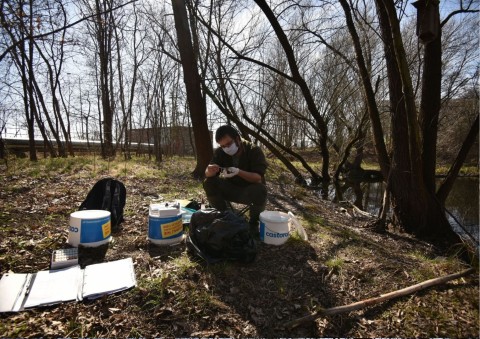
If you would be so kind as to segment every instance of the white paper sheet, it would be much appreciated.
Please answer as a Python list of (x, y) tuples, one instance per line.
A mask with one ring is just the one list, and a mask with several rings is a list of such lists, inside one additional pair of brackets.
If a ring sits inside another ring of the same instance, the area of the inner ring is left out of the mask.
[(0, 312), (16, 312), (22, 309), (22, 305), (32, 276), (31, 274), (13, 273), (5, 273), (0, 281)]
[(63, 269), (37, 272), (29, 292), (24, 306), (25, 308), (43, 305), (48, 305), (68, 301), (77, 300), (78, 296), (79, 284), (81, 284), (82, 276), (82, 271), (79, 265)]
[(91, 299), (97, 298), (103, 295), (120, 291), (130, 288), (136, 285), (135, 273), (134, 272), (133, 262), (131, 258), (127, 258), (125, 259), (86, 266), (84, 270), (83, 283), (83, 289), (82, 293), (84, 298)]

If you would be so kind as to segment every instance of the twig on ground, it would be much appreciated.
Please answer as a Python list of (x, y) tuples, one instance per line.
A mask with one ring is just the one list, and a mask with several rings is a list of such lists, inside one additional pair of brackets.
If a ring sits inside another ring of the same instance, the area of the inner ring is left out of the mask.
[(302, 318), (295, 319), (284, 324), (283, 327), (287, 329), (292, 329), (304, 323), (316, 320), (321, 317), (334, 315), (353, 311), (373, 305), (395, 298), (411, 294), (429, 287), (442, 284), (447, 282), (467, 275), (474, 271), (473, 267), (469, 269), (449, 275), (428, 280), (408, 287), (372, 298), (360, 301), (350, 304), (326, 309), (322, 309)]

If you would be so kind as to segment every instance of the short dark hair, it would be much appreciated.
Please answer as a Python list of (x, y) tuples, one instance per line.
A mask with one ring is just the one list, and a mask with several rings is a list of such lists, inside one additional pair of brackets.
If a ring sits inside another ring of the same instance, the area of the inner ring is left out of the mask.
[(239, 133), (233, 126), (229, 125), (221, 125), (217, 130), (215, 135), (215, 139), (217, 142), (221, 139), (227, 135), (228, 135), (234, 139), (239, 136)]

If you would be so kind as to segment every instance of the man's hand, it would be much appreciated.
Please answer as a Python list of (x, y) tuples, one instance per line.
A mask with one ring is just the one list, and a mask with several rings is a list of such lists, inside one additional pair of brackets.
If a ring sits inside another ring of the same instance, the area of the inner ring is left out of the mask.
[(227, 167), (223, 175), (226, 178), (230, 178), (238, 174), (239, 172), (239, 168), (233, 167)]
[(206, 169), (205, 172), (205, 176), (208, 177), (212, 177), (216, 175), (220, 170), (220, 167), (216, 164), (209, 164)]

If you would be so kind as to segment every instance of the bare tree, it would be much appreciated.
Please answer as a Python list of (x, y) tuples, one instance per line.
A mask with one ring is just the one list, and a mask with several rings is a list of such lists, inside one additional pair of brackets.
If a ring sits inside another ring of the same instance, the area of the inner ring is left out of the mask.
[[(133, 20), (132, 27), (128, 30), (132, 35), (131, 39), (124, 35), (124, 29), (119, 29), (117, 21), (115, 23), (114, 30), (117, 59), (118, 94), (122, 116), (119, 128), (120, 131), (117, 140), (117, 146), (123, 137), (123, 149), (126, 159), (130, 159), (130, 141), (129, 137), (132, 126), (133, 106), (136, 93), (136, 87), (139, 70), (142, 65), (149, 56), (149, 53), (145, 45), (146, 34), (147, 30), (144, 23), (141, 22), (141, 17), (135, 4), (133, 4), (133, 13), (126, 18), (127, 22)], [(125, 72), (122, 63), (132, 60), (131, 68), (131, 72)], [(130, 52), (122, 57), (122, 50), (126, 50)], [(130, 85), (129, 89), (126, 88), (126, 84)]]
[(98, 89), (100, 94), (99, 115), (101, 112), (101, 128), (102, 156), (107, 157), (114, 156), (115, 151), (113, 145), (113, 123), (114, 111), (113, 90), (112, 57), (114, 38), (115, 17), (112, 10), (115, 6), (115, 0), (96, 0), (92, 3), (88, 1), (82, 1), (82, 9), (89, 16), (94, 16), (94, 20), (91, 21), (88, 26), (89, 31), (95, 42), (96, 50), (96, 54), (95, 58), (98, 62)]
[[(37, 95), (42, 107), (50, 127), (50, 131), (53, 135), (56, 141), (60, 156), (66, 157), (66, 144), (69, 150), (69, 154), (73, 156), (73, 150), (71, 145), (69, 131), (62, 112), (61, 102), (63, 102), (63, 97), (61, 87), (60, 76), (62, 72), (65, 56), (64, 48), (68, 44), (65, 30), (59, 36), (53, 35), (51, 39), (44, 41), (34, 40), (35, 46), (47, 70), (47, 77), (49, 93), (50, 98), (51, 96), (53, 116), (55, 120), (55, 125), (51, 120), (49, 111), (46, 104), (43, 99), (42, 90), (40, 86), (36, 86)], [(54, 25), (64, 26), (67, 22), (67, 15), (66, 10), (62, 3), (56, 3), (56, 6), (47, 6), (46, 14), (42, 17), (38, 17), (37, 21), (38, 25), (44, 25), (50, 30), (56, 29)], [(64, 141), (61, 140), (60, 133), (63, 137)], [(68, 123), (68, 111), (67, 113), (67, 121)]]
[(211, 139), (208, 128), (205, 99), (201, 91), (201, 83), (199, 73), (188, 22), (187, 11), (185, 5), (184, 0), (173, 0), (172, 4), (175, 20), (175, 24), (181, 61), (183, 69), (183, 76), (185, 84), (191, 119), (194, 132), (197, 157), (197, 162), (196, 167), (193, 172), (194, 177), (200, 178), (204, 176), (204, 172), (213, 154)]
[[(352, 17), (352, 9), (347, 1), (340, 0), (346, 16), (347, 24), (355, 47), (358, 66), (363, 76), (363, 86), (366, 94), (370, 116), (375, 136), (377, 152), (383, 173), (389, 173), (389, 188), (392, 194), (392, 202), (397, 222), (407, 231), (423, 236), (433, 236), (452, 240), (456, 238), (431, 187), (432, 178), (435, 168), (435, 159), (425, 153), (435, 151), (438, 113), (440, 108), (441, 58), (441, 32), (439, 27), (434, 39), (425, 46), (422, 93), (419, 119), (422, 123), (422, 128), (417, 125), (414, 89), (400, 30), (399, 20), (392, 0), (377, 0), (376, 4), (384, 44), (389, 83), (390, 102), (392, 115), (393, 156), (391, 162), (385, 150), (378, 111), (357, 32)], [(434, 12), (438, 19), (438, 6)]]
[[(15, 48), (10, 49), (10, 54), (21, 79), (22, 86), (24, 110), (29, 140), (29, 150), (30, 160), (37, 161), (37, 156), (35, 146), (35, 118), (38, 116), (34, 90), (34, 72), (33, 68), (34, 62), (34, 46), (33, 33), (34, 27), (33, 0), (28, 3), (22, 1), (14, 3), (1, 2), (0, 12), (3, 30), (5, 31)], [(48, 142), (48, 138), (44, 138), (53, 155), (53, 148)]]

